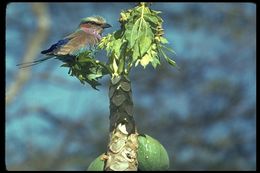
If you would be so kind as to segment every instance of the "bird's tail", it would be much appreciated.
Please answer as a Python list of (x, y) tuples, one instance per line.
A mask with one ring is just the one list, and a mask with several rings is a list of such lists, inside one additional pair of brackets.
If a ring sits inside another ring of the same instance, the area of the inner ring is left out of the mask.
[(26, 68), (31, 66), (36, 65), (44, 61), (55, 57), (53, 56), (47, 56), (49, 57), (45, 57), (41, 59), (30, 62), (22, 63), (15, 65), (18, 66), (19, 66), (20, 70), (22, 68)]

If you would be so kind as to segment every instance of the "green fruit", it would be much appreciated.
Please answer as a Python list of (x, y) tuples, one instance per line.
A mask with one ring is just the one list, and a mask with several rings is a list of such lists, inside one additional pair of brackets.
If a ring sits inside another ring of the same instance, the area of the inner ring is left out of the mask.
[(92, 161), (87, 170), (88, 171), (103, 171), (104, 170), (104, 166), (105, 164), (103, 160), (101, 160), (101, 156), (104, 154), (101, 155), (98, 157), (93, 161)]
[(169, 158), (167, 152), (164, 147), (160, 144), (160, 142), (153, 138), (147, 135), (143, 136), (139, 135), (138, 138), (138, 145), (139, 143), (137, 155), (138, 163), (138, 168), (143, 171), (148, 171), (163, 170), (167, 170), (169, 167)]

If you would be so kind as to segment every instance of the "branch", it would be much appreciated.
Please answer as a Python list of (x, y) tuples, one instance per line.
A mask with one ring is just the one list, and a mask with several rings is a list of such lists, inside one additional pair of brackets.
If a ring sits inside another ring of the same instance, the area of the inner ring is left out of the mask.
[[(42, 44), (45, 40), (46, 39), (49, 32), (49, 25), (50, 25), (48, 12), (47, 5), (43, 3), (33, 3), (32, 5), (32, 9), (36, 16), (38, 20), (38, 25), (37, 29), (32, 37), (32, 38), (28, 43), (28, 47), (23, 58), (23, 63), (33, 61), (34, 57), (36, 57)], [(13, 82), (7, 91), (6, 96), (6, 103), (7, 105), (11, 103), (16, 95), (18, 94), (22, 87), (29, 79), (31, 75), (30, 70), (20, 70), (15, 77), (15, 82)]]

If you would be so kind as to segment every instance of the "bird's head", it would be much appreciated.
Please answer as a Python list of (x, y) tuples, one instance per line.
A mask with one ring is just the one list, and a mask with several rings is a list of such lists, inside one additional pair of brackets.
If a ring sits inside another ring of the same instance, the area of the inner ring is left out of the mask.
[(107, 23), (105, 19), (99, 16), (90, 16), (92, 17), (87, 17), (82, 19), (80, 24), (79, 26), (80, 28), (84, 28), (88, 29), (86, 28), (94, 29), (97, 33), (101, 34), (103, 31), (103, 29), (111, 27), (111, 25)]

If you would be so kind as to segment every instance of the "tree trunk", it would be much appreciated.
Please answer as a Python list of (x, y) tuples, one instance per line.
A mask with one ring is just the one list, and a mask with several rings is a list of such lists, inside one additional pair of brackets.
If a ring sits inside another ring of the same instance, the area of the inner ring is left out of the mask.
[(137, 161), (137, 149), (138, 147), (137, 132), (133, 115), (133, 106), (131, 86), (131, 82), (127, 76), (121, 75), (122, 76), (117, 76), (111, 79), (109, 90), (110, 108), (110, 131), (108, 149), (106, 156), (107, 156), (106, 161), (105, 170), (110, 171), (137, 171), (138, 162)]

